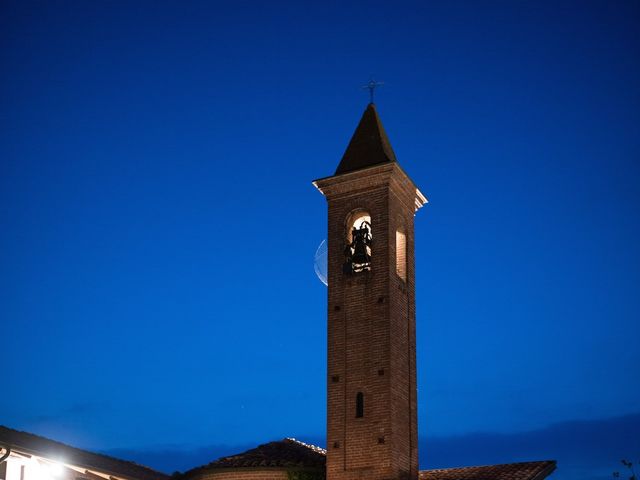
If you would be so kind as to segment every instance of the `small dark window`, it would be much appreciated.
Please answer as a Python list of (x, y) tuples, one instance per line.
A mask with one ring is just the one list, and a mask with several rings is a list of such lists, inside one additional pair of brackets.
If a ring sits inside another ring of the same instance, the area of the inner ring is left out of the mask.
[(341, 307), (339, 305), (335, 305), (337, 306), (334, 306), (334, 311), (340, 311)]
[(358, 392), (356, 396), (356, 418), (362, 418), (364, 415), (364, 401), (363, 394), (362, 392)]
[(333, 447), (334, 449), (338, 449), (340, 447), (340, 443), (336, 441), (336, 442), (333, 443)]
[(385, 438), (383, 437), (378, 437), (378, 444), (384, 444), (385, 442)]
[(334, 383), (338, 383), (340, 379), (341, 378), (337, 375), (333, 375), (335, 376), (332, 376), (332, 382)]
[(384, 376), (385, 371), (383, 370), (385, 369), (379, 369), (378, 371), (378, 375), (380, 376)]

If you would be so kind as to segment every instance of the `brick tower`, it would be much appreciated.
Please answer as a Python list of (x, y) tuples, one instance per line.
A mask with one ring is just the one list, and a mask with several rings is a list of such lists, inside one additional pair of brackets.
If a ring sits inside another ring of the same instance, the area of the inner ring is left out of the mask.
[(414, 259), (414, 213), (427, 201), (398, 164), (373, 103), (367, 107), (334, 175), (313, 182), (328, 201), (328, 346), (327, 431), (327, 480), (384, 480), (399, 479), (418, 480)]

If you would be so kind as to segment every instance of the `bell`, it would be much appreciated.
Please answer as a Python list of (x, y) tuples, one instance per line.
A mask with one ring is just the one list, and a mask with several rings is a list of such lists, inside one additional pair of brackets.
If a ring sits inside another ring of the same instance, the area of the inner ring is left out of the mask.
[(359, 229), (353, 229), (353, 243), (352, 241), (353, 251), (352, 260), (354, 264), (364, 265), (369, 264), (371, 260), (370, 249), (370, 239), (369, 230), (365, 224)]
[(353, 263), (358, 264), (368, 264), (371, 260), (371, 256), (369, 255), (367, 246), (363, 243), (356, 243), (354, 248), (354, 252), (352, 258)]

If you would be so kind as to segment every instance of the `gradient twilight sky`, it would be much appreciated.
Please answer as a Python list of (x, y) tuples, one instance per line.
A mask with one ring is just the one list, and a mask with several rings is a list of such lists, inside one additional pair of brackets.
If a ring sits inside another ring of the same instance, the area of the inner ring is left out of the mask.
[(0, 423), (87, 448), (145, 450), (167, 446), (248, 445), (288, 436), (323, 440), (325, 419), (326, 290), (313, 273), (313, 253), (326, 234), (326, 203), (310, 181), (332, 174), (369, 99), (360, 87), (373, 75), (384, 82), (375, 101), (399, 162), (431, 201), (416, 217), (419, 425), (421, 438), (461, 438), (481, 432), (511, 436), (573, 421), (594, 422), (640, 413), (640, 3), (636, 1), (526, 1), (350, 2), (4, 1), (0, 5), (0, 319), (2, 325)]

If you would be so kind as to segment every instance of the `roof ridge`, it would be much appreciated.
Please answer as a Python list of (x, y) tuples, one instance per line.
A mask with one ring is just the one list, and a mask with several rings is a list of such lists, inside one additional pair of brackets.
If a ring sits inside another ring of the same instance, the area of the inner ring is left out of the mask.
[(420, 470), (420, 472), (424, 472), (429, 471), (429, 472), (451, 470), (457, 470), (475, 468), (483, 468), (498, 467), (520, 465), (553, 464), (557, 462), (554, 460), (541, 460), (537, 461), (529, 461), (515, 462), (495, 464), (477, 465), (472, 465), (456, 467), (452, 467), (433, 469), (428, 469)]
[(287, 437), (283, 440), (292, 442), (298, 444), (311, 450), (317, 453), (319, 453), (325, 455), (327, 454), (327, 450), (319, 446), (303, 442), (292, 437)]

